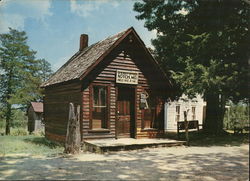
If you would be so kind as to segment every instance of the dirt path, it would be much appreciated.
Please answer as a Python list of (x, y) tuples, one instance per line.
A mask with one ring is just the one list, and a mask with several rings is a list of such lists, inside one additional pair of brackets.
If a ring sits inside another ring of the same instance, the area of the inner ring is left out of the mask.
[(0, 179), (75, 179), (98, 180), (102, 179), (111, 180), (126, 180), (130, 179), (145, 180), (231, 180), (249, 180), (249, 148), (247, 144), (242, 146), (228, 147), (212, 146), (214, 147), (183, 147), (161, 148), (146, 149), (142, 150), (110, 153), (104, 155), (89, 153), (83, 153), (74, 157), (52, 156), (51, 157), (13, 154), (7, 155), (0, 160)]

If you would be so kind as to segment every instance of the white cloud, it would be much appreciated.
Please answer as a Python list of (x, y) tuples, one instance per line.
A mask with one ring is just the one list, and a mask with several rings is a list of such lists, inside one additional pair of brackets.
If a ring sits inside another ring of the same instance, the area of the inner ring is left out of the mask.
[(71, 12), (75, 13), (80, 16), (85, 17), (89, 16), (90, 14), (90, 12), (94, 11), (92, 10), (96, 10), (100, 7), (94, 5), (96, 4), (93, 3), (88, 3), (90, 2), (83, 4), (76, 4), (78, 3), (74, 0), (71, 0), (70, 6), (71, 10)]
[(81, 3), (78, 2), (80, 1), (74, 0), (70, 0), (70, 8), (71, 12), (77, 14), (77, 15), (82, 17), (86, 17), (90, 16), (92, 12), (99, 10), (102, 5), (104, 4), (108, 4), (115, 8), (119, 6), (119, 3), (117, 1), (101, 0), (89, 1), (91, 0), (85, 1), (81, 1)]
[(39, 20), (45, 20), (43, 19), (47, 16), (51, 16), (52, 14), (52, 12), (50, 12), (51, 5), (51, 1), (49, 0), (21, 0), (23, 1), (18, 0), (15, 0), (11, 1), (6, 1), (9, 2), (15, 2), (19, 8), (23, 8), (21, 9), (25, 10), (25, 15), (23, 16), (33, 18)]
[(2, 19), (0, 21), (0, 33), (3, 33), (8, 32), (8, 27), (10, 27), (16, 29), (23, 29), (24, 27), (24, 18), (21, 16), (17, 14), (4, 14), (3, 16), (2, 14)]
[(25, 21), (28, 18), (32, 18), (42, 22), (43, 24), (47, 24), (45, 22), (45, 17), (50, 16), (53, 14), (50, 12), (51, 2), (50, 0), (38, 0), (34, 1), (28, 0), (21, 0), (23, 1), (17, 0), (5, 0), (2, 2), (1, 0), (0, 6), (1, 10), (0, 17), (1, 15), (0, 24), (0, 33), (4, 33), (8, 31), (8, 27), (9, 27), (22, 30), (24, 29)]

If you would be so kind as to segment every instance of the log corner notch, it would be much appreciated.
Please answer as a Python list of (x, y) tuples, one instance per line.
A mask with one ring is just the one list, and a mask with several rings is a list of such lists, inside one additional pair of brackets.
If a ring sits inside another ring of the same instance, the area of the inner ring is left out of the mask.
[(65, 144), (65, 148), (64, 153), (71, 154), (76, 154), (80, 152), (81, 146), (80, 128), (80, 105), (77, 105), (76, 111), (75, 113), (75, 108), (73, 103), (69, 103), (69, 118), (67, 127), (67, 131)]

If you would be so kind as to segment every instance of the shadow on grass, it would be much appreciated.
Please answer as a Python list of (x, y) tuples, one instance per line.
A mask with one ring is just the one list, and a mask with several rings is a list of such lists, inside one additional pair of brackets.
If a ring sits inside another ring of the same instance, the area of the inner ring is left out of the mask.
[(47, 139), (44, 137), (33, 137), (29, 138), (25, 138), (24, 141), (27, 142), (42, 146), (46, 146), (53, 149), (59, 147), (63, 146), (61, 145), (63, 144), (56, 143)]
[[(234, 134), (226, 132), (219, 135), (213, 135), (205, 133), (201, 131), (199, 132), (189, 132), (190, 147), (191, 146), (234, 146), (238, 146), (242, 144), (248, 144), (249, 142), (249, 133), (239, 134)], [(179, 139), (176, 133), (166, 134), (166, 137), (185, 141), (185, 132), (182, 132), (181, 134), (180, 132)]]

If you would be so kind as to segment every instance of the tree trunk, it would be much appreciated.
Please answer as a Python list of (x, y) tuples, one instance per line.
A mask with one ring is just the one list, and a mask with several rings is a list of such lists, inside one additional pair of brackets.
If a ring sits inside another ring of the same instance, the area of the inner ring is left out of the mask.
[(10, 134), (11, 121), (12, 117), (12, 106), (9, 102), (10, 98), (11, 98), (11, 94), (13, 93), (12, 85), (13, 75), (12, 70), (10, 70), (9, 73), (7, 85), (7, 90), (5, 103), (6, 105), (6, 110), (5, 114), (6, 124), (5, 134), (8, 135)]
[(206, 118), (204, 124), (204, 131), (211, 134), (218, 134), (223, 132), (223, 121), (225, 110), (225, 97), (215, 93), (210, 93), (206, 95), (206, 100), (207, 104), (206, 109)]
[(67, 129), (66, 139), (65, 144), (65, 148), (64, 152), (68, 154), (75, 154), (80, 152), (81, 145), (80, 130), (80, 107), (78, 104), (77, 109), (75, 114), (74, 105), (75, 104), (71, 103), (69, 105), (69, 117)]
[(5, 116), (6, 118), (6, 125), (5, 134), (8, 135), (10, 134), (11, 120), (12, 111), (11, 108), (11, 104), (7, 103), (7, 108)]

